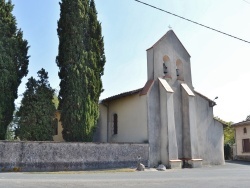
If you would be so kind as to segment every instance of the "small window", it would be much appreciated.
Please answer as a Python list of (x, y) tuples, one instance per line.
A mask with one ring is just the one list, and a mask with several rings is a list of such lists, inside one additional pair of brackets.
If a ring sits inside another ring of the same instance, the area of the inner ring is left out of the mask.
[(247, 132), (246, 126), (243, 130), (244, 133), (248, 133)]
[(114, 136), (116, 134), (118, 134), (118, 116), (119, 115), (115, 114), (113, 116), (113, 124), (114, 122), (113, 127), (113, 132)]
[(243, 152), (250, 152), (250, 139), (243, 139), (242, 142)]

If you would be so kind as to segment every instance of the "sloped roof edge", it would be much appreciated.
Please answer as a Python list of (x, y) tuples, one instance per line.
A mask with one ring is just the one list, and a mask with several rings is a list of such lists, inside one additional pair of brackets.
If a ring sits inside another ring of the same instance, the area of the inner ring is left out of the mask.
[(213, 119), (223, 125), (224, 128), (228, 126), (227, 124), (222, 121), (221, 121), (218, 119), (214, 117)]
[(216, 106), (216, 103), (215, 102), (202, 94), (194, 90), (195, 93), (208, 101), (213, 102), (215, 103)]
[(155, 46), (165, 37), (170, 33), (172, 32), (180, 43), (190, 57), (191, 57), (191, 56), (188, 51), (187, 51), (185, 47), (179, 39), (175, 33), (171, 28), (170, 30), (165, 33), (156, 43), (146, 50), (147, 51), (151, 49)]
[(250, 120), (246, 120), (236, 123), (232, 124), (231, 126), (237, 127), (235, 126), (241, 126), (249, 124), (250, 126)]
[(154, 80), (148, 80), (143, 88), (141, 88), (134, 90), (126, 92), (121, 93), (107, 98), (100, 101), (99, 103), (106, 102), (122, 98), (123, 97), (124, 97), (135, 94), (140, 93), (139, 95), (142, 96), (142, 95), (146, 95), (151, 89), (154, 82)]
[(114, 100), (119, 99), (123, 97), (129, 96), (135, 94), (136, 94), (142, 91), (143, 88), (139, 88), (141, 89), (138, 89), (126, 92), (121, 93), (107, 98), (100, 101), (100, 103), (107, 102)]
[(153, 78), (152, 80), (148, 80), (145, 85), (142, 89), (141, 93), (140, 91), (140, 96), (145, 95), (149, 92), (154, 82)]

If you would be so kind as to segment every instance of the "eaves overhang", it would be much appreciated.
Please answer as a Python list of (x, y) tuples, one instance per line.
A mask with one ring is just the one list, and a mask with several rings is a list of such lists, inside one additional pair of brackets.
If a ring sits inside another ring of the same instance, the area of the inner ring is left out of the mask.
[(240, 122), (230, 125), (234, 127), (243, 126), (250, 125), (250, 120), (246, 120), (244, 121)]

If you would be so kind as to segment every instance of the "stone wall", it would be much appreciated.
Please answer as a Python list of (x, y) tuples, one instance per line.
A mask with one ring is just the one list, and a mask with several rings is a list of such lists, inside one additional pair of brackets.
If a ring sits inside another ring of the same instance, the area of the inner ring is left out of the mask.
[(129, 167), (136, 166), (137, 162), (137, 156), (141, 156), (141, 162), (147, 165), (149, 153), (148, 144), (138, 144), (124, 143), (120, 144), (116, 143), (78, 143), (56, 142), (16, 142), (0, 141), (0, 172), (3, 171), (54, 171), (77, 170), (97, 169), (106, 168), (110, 168)]
[(248, 155), (237, 155), (235, 159), (237, 160), (250, 161), (250, 155), (246, 156)]

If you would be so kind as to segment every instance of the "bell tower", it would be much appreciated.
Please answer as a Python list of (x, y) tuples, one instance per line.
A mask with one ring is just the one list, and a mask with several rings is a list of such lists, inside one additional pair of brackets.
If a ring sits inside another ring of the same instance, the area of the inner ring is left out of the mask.
[(171, 87), (177, 80), (185, 82), (189, 87), (193, 89), (192, 82), (191, 74), (190, 57), (189, 53), (186, 50), (173, 31), (169, 30), (162, 38), (155, 43), (152, 47), (147, 50), (147, 62), (148, 80), (157, 80), (160, 76), (160, 78), (167, 79)]
[(147, 51), (148, 83), (150, 80), (153, 84), (148, 100), (148, 110), (150, 114), (148, 124), (149, 141), (150, 147), (154, 153), (158, 153), (158, 155), (154, 156), (151, 161), (154, 165), (159, 161), (172, 168), (180, 166), (181, 160), (188, 159), (192, 160), (199, 158), (198, 138), (196, 120), (196, 110), (195, 95), (193, 89), (191, 74), (190, 55), (172, 30), (169, 30), (166, 34), (151, 47)]

